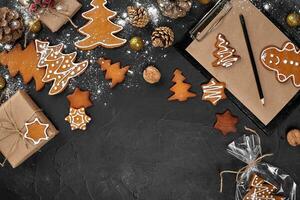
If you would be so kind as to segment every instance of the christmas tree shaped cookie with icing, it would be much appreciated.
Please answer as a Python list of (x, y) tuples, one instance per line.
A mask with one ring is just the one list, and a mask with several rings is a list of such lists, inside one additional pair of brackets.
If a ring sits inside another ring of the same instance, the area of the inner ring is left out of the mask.
[(108, 9), (106, 6), (107, 0), (92, 0), (90, 4), (94, 8), (82, 14), (83, 18), (84, 18), (90, 21), (85, 25), (79, 29), (80, 33), (86, 36), (84, 39), (75, 42), (75, 44), (79, 49), (84, 50), (90, 50), (95, 49), (98, 45), (106, 48), (114, 48), (119, 47), (126, 43), (126, 40), (113, 35), (119, 32), (123, 29), (123, 27), (112, 22), (111, 19), (115, 17), (117, 13), (113, 11)]
[(49, 92), (49, 95), (55, 95), (61, 92), (66, 88), (68, 84), (70, 79), (80, 75), (85, 71), (88, 66), (88, 62), (87, 60), (80, 63), (73, 63), (77, 55), (77, 51), (69, 54), (62, 54), (63, 44), (59, 44), (54, 46), (49, 46), (49, 42), (45, 42), (36, 40), (36, 52), (40, 58), (37, 67), (40, 68), (46, 68), (46, 71), (42, 81), (47, 83), (53, 81), (53, 84)]
[(240, 59), (240, 56), (236, 55), (235, 54), (236, 50), (228, 45), (230, 44), (223, 34), (219, 33), (217, 37), (217, 41), (215, 45), (216, 49), (217, 48), (213, 53), (213, 54), (216, 59), (212, 64), (215, 67), (223, 67), (227, 68), (232, 66), (236, 62)]

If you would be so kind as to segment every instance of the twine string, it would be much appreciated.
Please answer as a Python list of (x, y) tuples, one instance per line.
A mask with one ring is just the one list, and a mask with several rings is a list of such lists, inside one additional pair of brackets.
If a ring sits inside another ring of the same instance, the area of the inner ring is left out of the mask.
[[(219, 173), (220, 179), (220, 188), (219, 192), (222, 193), (223, 191), (223, 175), (226, 173), (236, 174), (236, 182), (239, 183), (240, 183), (241, 179), (241, 175), (249, 170), (261, 162), (264, 158), (269, 157), (274, 155), (271, 153), (269, 154), (265, 154), (260, 156), (254, 160), (248, 163), (247, 165), (236, 171), (230, 170), (224, 170)], [(245, 126), (244, 129), (252, 133), (257, 135), (260, 143), (260, 138), (257, 132), (256, 131)]]
[[(6, 109), (6, 107), (3, 107), (4, 112), (8, 121), (9, 126), (4, 126), (3, 122), (0, 123), (0, 129), (2, 133), (5, 133), (10, 132), (10, 134), (9, 134), (4, 137), (0, 139), (0, 142), (15, 134), (18, 134), (18, 136), (16, 140), (9, 150), (8, 153), (8, 154), (2, 162), (0, 162), (0, 166), (3, 167), (4, 167), (6, 162), (7, 162), (8, 157), (12, 155), (10, 154), (13, 154), (17, 146), (21, 139), (24, 141), (25, 145), (25, 146), (28, 150), (29, 145), (29, 141), (24, 138), (24, 135), (22, 131), (25, 127), (25, 123), (20, 130), (17, 125), (17, 124), (13, 115), (11, 102), (9, 102), (9, 113)], [(34, 116), (39, 112), (43, 112), (42, 111), (41, 109), (36, 109), (29, 118), (28, 121), (31, 121)]]

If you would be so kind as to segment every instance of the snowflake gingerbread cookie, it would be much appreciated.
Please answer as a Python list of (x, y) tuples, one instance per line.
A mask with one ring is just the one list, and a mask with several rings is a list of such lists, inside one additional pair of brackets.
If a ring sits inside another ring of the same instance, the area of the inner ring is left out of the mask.
[(274, 46), (271, 46), (264, 49), (263, 50), (261, 54), (261, 58), (260, 59), (264, 67), (268, 69), (269, 70), (274, 71), (276, 72), (277, 80), (282, 83), (287, 81), (291, 79), (295, 87), (300, 87), (300, 51), (296, 49), (296, 47), (293, 43), (289, 42), (286, 42), (281, 49)]
[(213, 53), (214, 57), (218, 58), (211, 64), (215, 67), (223, 67), (227, 68), (230, 67), (241, 58), (239, 57), (241, 56), (235, 55), (236, 50), (228, 45), (230, 44), (229, 42), (225, 37), (223, 34), (219, 33), (217, 36), (217, 41), (215, 45), (216, 49), (217, 48)]
[(82, 14), (83, 18), (84, 18), (90, 21), (85, 25), (79, 29), (80, 33), (86, 36), (84, 39), (75, 42), (76, 47), (82, 50), (90, 50), (95, 49), (98, 45), (106, 48), (113, 48), (120, 47), (128, 41), (113, 35), (119, 32), (123, 29), (123, 27), (112, 22), (111, 23), (111, 19), (115, 17), (117, 13), (113, 11), (108, 9), (106, 6), (107, 0), (93, 0), (90, 4), (93, 8), (90, 10)]
[(53, 81), (53, 84), (49, 92), (49, 95), (55, 95), (63, 91), (67, 86), (70, 79), (80, 75), (85, 71), (88, 66), (88, 61), (86, 60), (80, 63), (73, 63), (77, 55), (77, 51), (69, 54), (63, 54), (62, 51), (64, 45), (60, 44), (53, 46), (49, 46), (49, 42), (45, 42), (36, 40), (36, 49), (37, 55), (38, 53), (40, 57), (37, 68), (46, 68), (45, 74), (42, 80), (44, 82), (49, 82)]

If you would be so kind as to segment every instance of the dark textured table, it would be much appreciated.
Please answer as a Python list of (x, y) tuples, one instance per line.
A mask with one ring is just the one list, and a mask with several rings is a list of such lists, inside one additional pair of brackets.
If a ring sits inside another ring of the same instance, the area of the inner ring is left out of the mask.
[[(148, 42), (143, 52), (137, 53), (130, 51), (128, 45), (118, 49), (111, 50), (99, 48), (91, 52), (80, 52), (78, 60), (88, 58), (92, 63), (86, 73), (71, 82), (70, 86), (62, 95), (47, 96), (50, 84), (41, 92), (35, 92), (32, 84), (25, 88), (61, 132), (38, 152), (16, 169), (12, 169), (8, 164), (0, 170), (0, 200), (36, 199), (105, 200), (137, 199), (144, 200), (194, 200), (198, 199), (209, 200), (234, 199), (235, 186), (234, 177), (227, 174), (223, 194), (218, 193), (219, 185), (219, 171), (225, 169), (238, 169), (244, 166), (241, 162), (226, 153), (225, 148), (231, 141), (244, 133), (244, 125), (256, 129), (260, 134), (263, 145), (263, 153), (274, 153), (273, 157), (266, 159), (270, 163), (281, 168), (291, 175), (298, 184), (300, 183), (300, 149), (290, 147), (285, 140), (286, 130), (295, 127), (300, 128), (300, 108), (297, 102), (290, 113), (284, 113), (285, 118), (279, 123), (275, 131), (269, 137), (262, 133), (229, 99), (214, 107), (200, 99), (201, 93), (200, 84), (208, 80), (173, 48), (164, 50), (152, 48), (149, 42), (153, 27), (166, 24), (174, 29), (177, 42), (181, 41), (187, 32), (205, 13), (213, 4), (204, 6), (195, 1), (193, 8), (187, 17), (173, 21), (155, 14), (156, 1), (142, 0), (138, 2), (151, 10), (153, 23), (144, 29), (135, 29), (128, 24), (120, 35), (128, 39), (135, 34), (141, 36)], [(86, 110), (92, 118), (86, 132), (72, 132), (64, 119), (68, 112), (69, 107), (66, 97), (77, 85), (84, 89), (92, 90), (94, 106)], [(120, 60), (123, 65), (131, 65), (131, 72), (124, 83), (111, 91), (95, 61), (101, 55), (116, 62)], [(184, 103), (172, 102), (167, 101), (173, 71), (177, 67), (181, 69), (199, 96)], [(263, 11), (290, 36), (293, 41), (299, 44), (299, 30), (290, 28), (285, 25), (284, 19), (288, 12), (300, 9), (300, 3), (296, 0), (287, 2), (273, 0), (270, 4), (269, 9)], [(216, 113), (222, 112), (229, 108), (240, 120), (237, 133), (225, 137), (212, 128)], [(50, 33), (46, 28), (35, 38), (48, 39), (53, 45), (61, 41), (67, 44), (66, 52), (71, 52), (74, 48), (73, 41), (81, 37), (69, 23), (56, 33)], [(142, 79), (142, 69), (151, 63), (157, 65), (163, 74), (161, 83), (154, 86), (147, 85)], [(118, 23), (125, 23), (122, 13), (126, 12), (126, 7), (137, 1), (111, 0), (108, 7), (119, 12)], [(89, 7), (88, 0), (83, 0), (83, 7), (74, 18), (75, 23), (82, 25), (86, 22), (79, 15)], [(0, 0), (0, 6), (12, 6), (16, 4), (8, 0)], [(268, 2), (257, 0), (257, 7), (268, 8)], [(16, 85), (20, 78), (9, 80), (9, 85)], [(8, 72), (2, 68), (0, 73), (4, 75)], [(13, 93), (13, 87), (10, 91), (6, 91), (6, 95)], [(17, 85), (14, 89), (24, 87)]]

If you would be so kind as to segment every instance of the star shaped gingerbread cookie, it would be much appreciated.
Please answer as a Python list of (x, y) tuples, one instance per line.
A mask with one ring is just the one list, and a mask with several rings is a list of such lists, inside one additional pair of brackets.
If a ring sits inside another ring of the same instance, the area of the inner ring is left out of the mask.
[(24, 138), (25, 138), (31, 141), (36, 145), (38, 144), (43, 140), (48, 140), (49, 138), (47, 134), (47, 130), (49, 126), (49, 124), (47, 124), (41, 123), (39, 119), (37, 118), (36, 118), (31, 122), (25, 123), (25, 128), (26, 130), (24, 134)]
[(77, 109), (83, 108), (87, 108), (93, 105), (90, 99), (90, 92), (88, 91), (83, 91), (78, 88), (77, 87), (73, 93), (73, 94), (67, 96), (67, 98), (70, 104), (70, 107)]
[(228, 110), (227, 109), (224, 113), (220, 114), (216, 114), (217, 121), (216, 122), (214, 126), (214, 128), (218, 130), (225, 136), (229, 134), (229, 133), (233, 133), (236, 132), (236, 126), (238, 122), (239, 121), (237, 117), (233, 116), (231, 112)]

